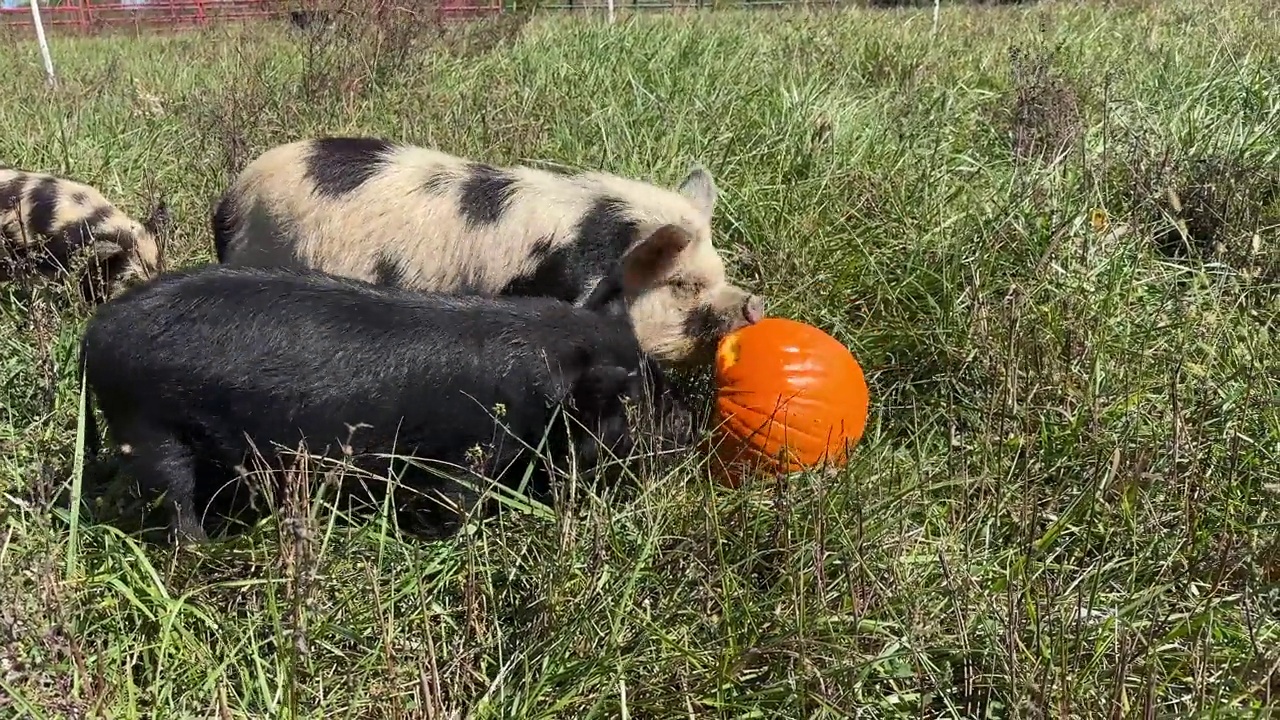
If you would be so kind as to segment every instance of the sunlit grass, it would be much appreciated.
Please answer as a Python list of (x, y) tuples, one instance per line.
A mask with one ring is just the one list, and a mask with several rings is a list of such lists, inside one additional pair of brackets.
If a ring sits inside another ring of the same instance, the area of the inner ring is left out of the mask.
[(55, 39), (61, 91), (47, 95), (33, 44), (11, 45), (0, 117), (0, 162), (80, 177), (138, 216), (162, 194), (180, 223), (169, 255), (179, 265), (210, 260), (209, 206), (237, 168), (270, 145), (316, 134), (375, 133), (498, 162), (551, 162), (676, 183), (694, 160), (710, 167), (722, 192), (715, 228), (735, 278), (769, 298), (771, 311), (822, 325), (856, 352), (872, 387), (872, 419), (853, 463), (836, 478), (803, 477), (773, 488), (720, 489), (699, 468), (646, 479), (638, 500), (584, 500), (552, 519), (510, 514), (452, 542), (424, 545), (394, 538), (379, 520), (349, 525), (294, 508), (305, 522), (265, 525), (243, 538), (181, 554), (149, 545), (52, 500), (72, 485), (81, 395), (73, 351), (86, 311), (53, 311), (7, 287), (0, 331), (0, 702), (29, 716), (406, 717), (1243, 717), (1273, 702), (1277, 674), (1280, 478), (1280, 250), (1280, 28), (1267, 1), (1174, 2), (946, 8), (936, 37), (930, 11), (644, 15), (613, 25), (564, 17), (500, 26), (481, 24), (409, 45), (399, 32), (318, 42), (281, 30), (217, 30), (168, 38)]

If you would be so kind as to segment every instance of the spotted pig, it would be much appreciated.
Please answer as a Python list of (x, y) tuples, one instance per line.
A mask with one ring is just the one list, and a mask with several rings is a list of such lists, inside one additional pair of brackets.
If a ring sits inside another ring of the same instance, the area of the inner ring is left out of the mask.
[[(11, 168), (0, 168), (0, 281), (8, 281), (28, 273), (49, 277), (63, 273), (77, 273), (81, 297), (92, 302), (101, 301), (138, 282), (153, 278), (163, 267), (162, 249), (158, 238), (168, 221), (168, 209), (161, 201), (146, 222), (138, 222), (115, 206), (97, 189), (73, 179)], [(77, 261), (81, 257), (88, 261), (80, 268)]]
[[(435, 150), (366, 137), (334, 137), (295, 141), (266, 151), (247, 166), (215, 205), (212, 222), (218, 259), (227, 264), (303, 266), (371, 282), (418, 290), (466, 294), (552, 297), (582, 305), (590, 300), (629, 314), (644, 350), (661, 361), (682, 365), (707, 363), (722, 335), (762, 318), (762, 299), (731, 283), (712, 237), (711, 223), (718, 191), (709, 171), (695, 166), (674, 190), (601, 172), (559, 173), (522, 166), (498, 167)], [(648, 248), (663, 252), (649, 276), (624, 283), (620, 275), (625, 256)]]

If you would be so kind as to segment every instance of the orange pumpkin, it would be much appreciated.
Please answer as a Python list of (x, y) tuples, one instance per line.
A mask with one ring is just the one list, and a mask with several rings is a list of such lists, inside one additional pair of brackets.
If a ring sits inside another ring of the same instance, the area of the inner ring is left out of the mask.
[(784, 474), (824, 464), (839, 466), (847, 462), (847, 452), (861, 440), (868, 414), (869, 393), (861, 367), (844, 344), (814, 326), (786, 318), (770, 317), (731, 333), (721, 340), (716, 355), (716, 409), (715, 456), (722, 479), (733, 486), (744, 473), (766, 472)]

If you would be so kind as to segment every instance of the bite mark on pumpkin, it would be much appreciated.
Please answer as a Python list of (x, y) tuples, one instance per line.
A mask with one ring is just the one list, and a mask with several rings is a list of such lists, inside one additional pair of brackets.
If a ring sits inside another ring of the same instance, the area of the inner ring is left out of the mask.
[(727, 369), (736, 364), (739, 358), (739, 339), (735, 336), (731, 335), (724, 338), (717, 351), (717, 358), (721, 367)]

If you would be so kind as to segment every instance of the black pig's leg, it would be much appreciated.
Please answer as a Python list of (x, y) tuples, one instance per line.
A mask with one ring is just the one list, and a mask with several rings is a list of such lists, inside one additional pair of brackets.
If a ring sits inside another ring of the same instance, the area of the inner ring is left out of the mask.
[(145, 487), (165, 491), (165, 501), (170, 517), (169, 530), (176, 534), (178, 540), (199, 543), (205, 542), (207, 537), (199, 520), (195, 506), (195, 462), (190, 449), (169, 433), (162, 431), (135, 429), (130, 444), (131, 465), (137, 478)]

